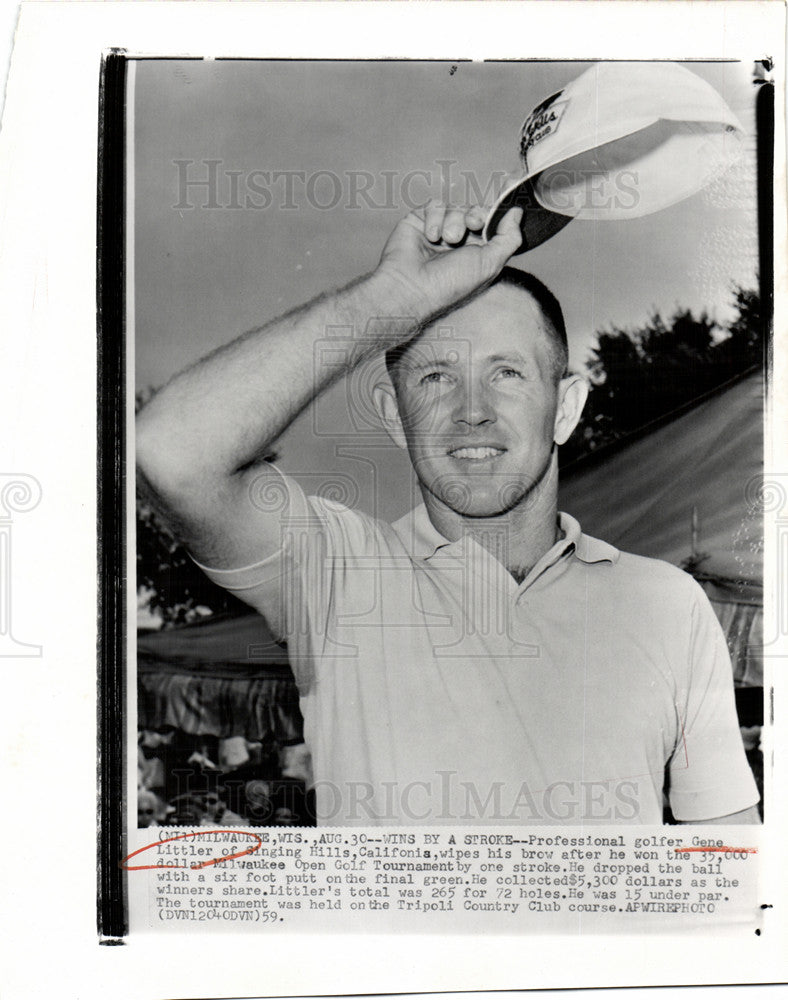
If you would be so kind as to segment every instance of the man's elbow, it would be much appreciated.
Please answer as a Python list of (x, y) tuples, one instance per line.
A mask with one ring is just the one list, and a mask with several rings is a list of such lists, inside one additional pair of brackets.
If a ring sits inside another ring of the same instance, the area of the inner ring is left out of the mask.
[(135, 458), (138, 475), (145, 492), (166, 500), (169, 506), (180, 497), (186, 498), (194, 494), (200, 481), (204, 481), (197, 464), (189, 455), (188, 451), (178, 444), (172, 431), (165, 427), (150, 406), (137, 413), (135, 431)]
[(139, 477), (148, 488), (157, 492), (162, 478), (166, 476), (169, 465), (166, 454), (166, 447), (162, 430), (149, 415), (149, 409), (145, 408), (137, 414), (135, 421), (135, 461)]

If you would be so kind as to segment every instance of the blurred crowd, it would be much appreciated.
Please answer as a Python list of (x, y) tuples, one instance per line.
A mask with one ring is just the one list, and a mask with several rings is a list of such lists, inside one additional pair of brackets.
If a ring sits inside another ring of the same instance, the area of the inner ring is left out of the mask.
[(311, 781), (310, 756), (304, 743), (282, 746), (273, 741), (267, 743), (251, 742), (240, 736), (223, 739), (207, 736), (195, 736), (173, 729), (166, 732), (140, 731), (138, 735), (137, 798), (139, 828), (156, 826), (209, 827), (256, 826), (315, 826), (313, 793), (308, 790)]

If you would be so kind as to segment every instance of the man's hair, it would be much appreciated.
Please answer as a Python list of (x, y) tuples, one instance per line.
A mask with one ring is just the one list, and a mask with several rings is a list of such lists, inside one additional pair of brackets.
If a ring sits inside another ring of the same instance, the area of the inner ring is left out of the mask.
[[(506, 266), (488, 287), (503, 284), (520, 289), (529, 295), (539, 308), (543, 319), (543, 330), (550, 343), (553, 378), (556, 384), (567, 374), (568, 358), (568, 346), (566, 328), (562, 309), (557, 299), (547, 286), (532, 274), (513, 267)], [(407, 350), (410, 342), (406, 342), (387, 351), (385, 357), (386, 365), (393, 383), (396, 387), (395, 371), (400, 361)]]

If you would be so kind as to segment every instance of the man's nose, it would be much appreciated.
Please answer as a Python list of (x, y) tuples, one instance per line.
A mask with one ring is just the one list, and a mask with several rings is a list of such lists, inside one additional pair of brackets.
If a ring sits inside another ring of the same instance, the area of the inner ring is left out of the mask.
[(470, 427), (476, 427), (495, 422), (496, 415), (492, 402), (491, 395), (488, 388), (482, 384), (477, 384), (468, 387), (458, 400), (453, 416), (455, 423), (464, 424)]

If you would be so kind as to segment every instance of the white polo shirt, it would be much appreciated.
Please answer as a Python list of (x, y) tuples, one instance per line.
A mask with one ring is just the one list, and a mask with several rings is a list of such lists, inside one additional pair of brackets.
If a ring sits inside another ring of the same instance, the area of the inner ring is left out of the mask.
[(724, 636), (703, 591), (689, 575), (666, 563), (628, 554), (583, 534), (574, 518), (559, 515), (565, 537), (550, 549), (520, 585), (492, 554), (468, 536), (450, 543), (433, 527), (423, 505), (393, 525), (320, 498), (307, 498), (290, 479), (291, 514), (280, 553), (258, 565), (230, 571), (207, 570), (208, 576), (263, 612), (275, 578), (284, 592), (288, 653), (300, 693), (306, 740), (312, 754), (319, 824), (324, 825), (591, 824), (662, 823), (663, 787), (677, 820), (701, 820), (727, 815), (755, 804), (759, 796), (744, 754), (735, 711), (731, 667)]

